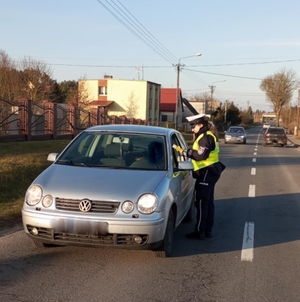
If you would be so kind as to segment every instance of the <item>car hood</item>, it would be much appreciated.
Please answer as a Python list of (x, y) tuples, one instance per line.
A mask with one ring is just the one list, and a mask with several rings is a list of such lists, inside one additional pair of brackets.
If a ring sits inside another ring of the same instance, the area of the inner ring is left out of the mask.
[(114, 201), (130, 199), (134, 200), (144, 193), (154, 192), (158, 186), (167, 176), (167, 171), (147, 171), (115, 169), (109, 169), (89, 167), (81, 167), (53, 164), (39, 175), (33, 183), (38, 184), (42, 186), (44, 195), (49, 194), (55, 197), (65, 198), (80, 199), (86, 198), (91, 199), (113, 200)]

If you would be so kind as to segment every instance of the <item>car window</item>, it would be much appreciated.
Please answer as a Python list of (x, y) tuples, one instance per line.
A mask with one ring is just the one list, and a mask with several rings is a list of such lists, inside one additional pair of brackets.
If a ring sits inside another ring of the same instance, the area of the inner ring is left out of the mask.
[(267, 133), (276, 134), (285, 134), (285, 132), (283, 128), (269, 128), (267, 132)]
[(114, 132), (104, 132), (100, 131), (90, 132), (86, 131), (77, 137), (60, 156), (57, 162), (59, 164), (74, 164), (83, 166), (110, 167), (128, 169), (162, 170), (167, 170), (166, 140), (164, 136), (160, 135), (144, 134), (142, 133), (138, 134)]
[[(182, 161), (186, 160), (186, 159), (183, 154), (176, 149), (174, 148), (172, 148), (172, 156), (173, 168), (177, 168), (180, 161)], [(176, 134), (173, 134), (171, 138), (171, 142), (172, 146), (179, 146), (182, 150), (186, 150), (187, 148), (186, 144), (181, 138), (180, 140)]]
[(227, 132), (234, 133), (243, 133), (246, 131), (242, 128), (234, 127), (230, 127)]

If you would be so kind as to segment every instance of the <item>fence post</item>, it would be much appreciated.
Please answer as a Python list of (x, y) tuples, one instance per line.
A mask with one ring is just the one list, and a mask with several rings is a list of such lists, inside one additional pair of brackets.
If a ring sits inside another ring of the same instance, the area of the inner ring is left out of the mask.
[[(32, 100), (26, 100), (24, 106), (25, 104), (24, 108), (27, 104), (27, 117), (25, 119), (26, 122), (25, 127), (25, 132), (26, 140), (30, 141), (32, 138), (32, 130), (31, 126), (32, 116)], [(24, 114), (26, 111), (25, 109), (25, 111)]]
[(57, 107), (57, 103), (53, 103), (53, 109), (52, 113), (53, 115), (51, 127), (53, 138), (53, 139), (57, 139), (57, 126), (58, 116)]

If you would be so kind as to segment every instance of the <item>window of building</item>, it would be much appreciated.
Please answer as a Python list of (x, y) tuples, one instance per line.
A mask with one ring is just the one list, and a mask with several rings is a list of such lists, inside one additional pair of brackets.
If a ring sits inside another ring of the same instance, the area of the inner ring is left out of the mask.
[(99, 88), (99, 94), (100, 96), (107, 95), (107, 87), (105, 86), (101, 86), (97, 88)]

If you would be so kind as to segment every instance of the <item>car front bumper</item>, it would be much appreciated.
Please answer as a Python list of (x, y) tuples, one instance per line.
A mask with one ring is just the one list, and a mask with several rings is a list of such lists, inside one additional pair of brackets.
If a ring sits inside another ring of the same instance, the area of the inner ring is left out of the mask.
[(33, 239), (45, 243), (57, 245), (114, 246), (113, 247), (136, 249), (151, 249), (159, 246), (164, 238), (165, 226), (165, 220), (162, 213), (153, 213), (154, 218), (152, 220), (148, 219), (135, 218), (119, 220), (98, 219), (92, 218), (66, 217), (33, 212), (22, 209), (22, 214), (23, 226), (26, 234)]
[(228, 143), (244, 143), (245, 140), (246, 142), (246, 138), (244, 137), (245, 138), (239, 137), (232, 137), (226, 138), (225, 136), (225, 142)]

